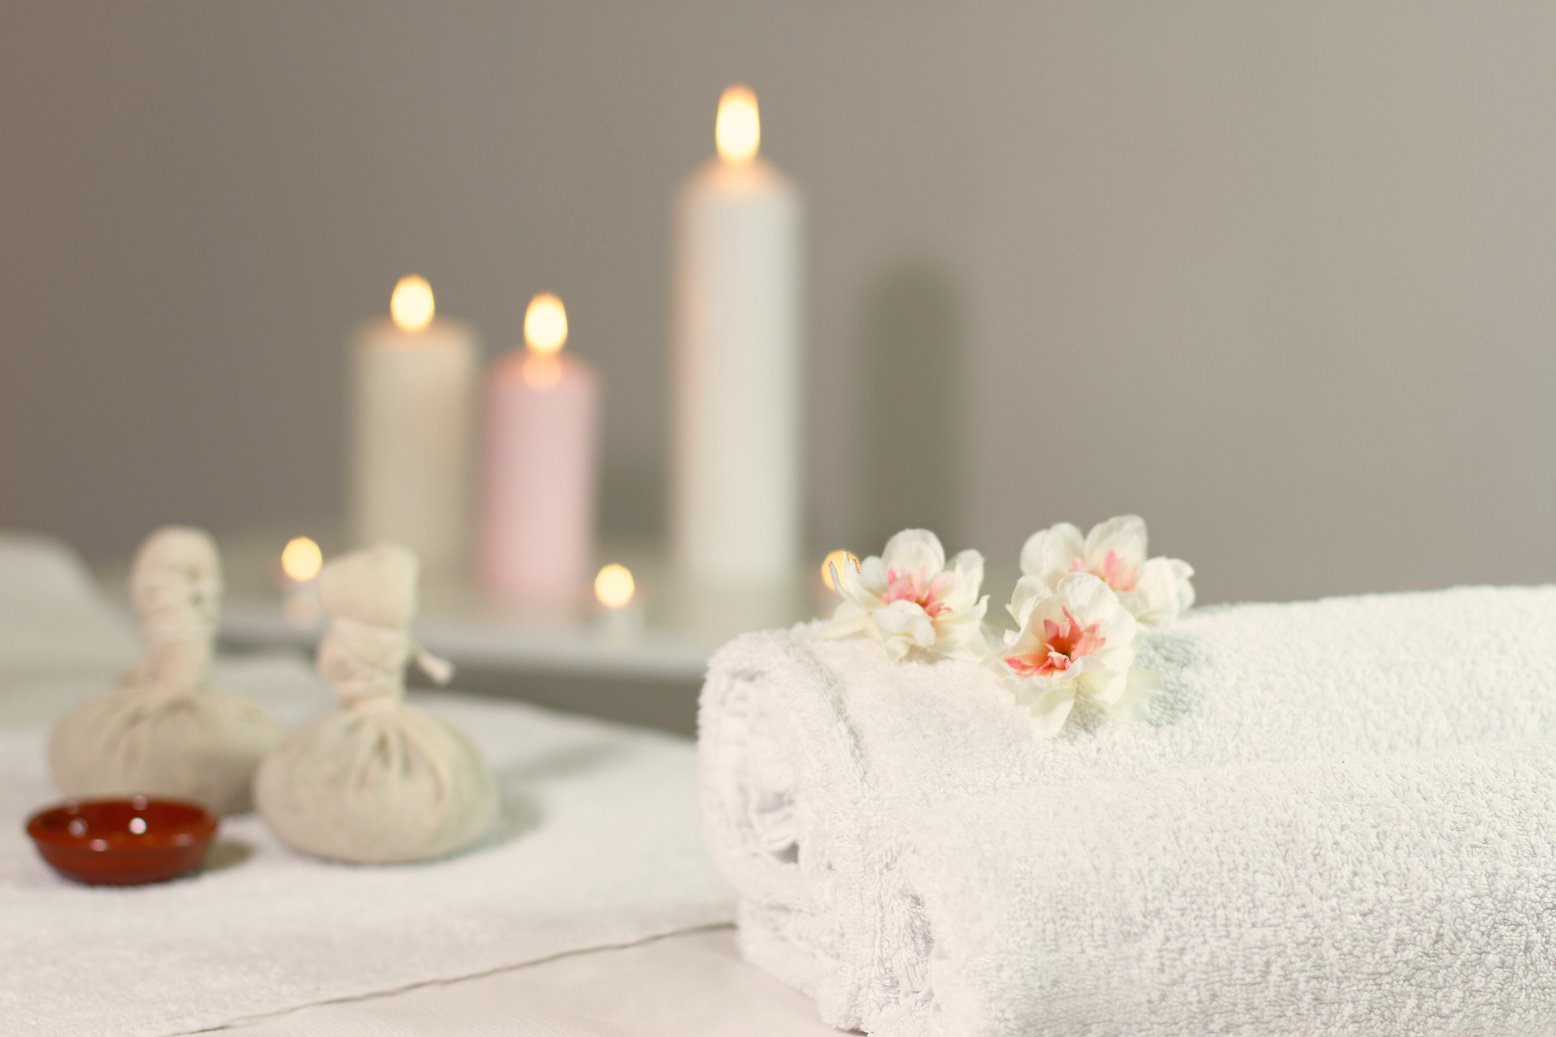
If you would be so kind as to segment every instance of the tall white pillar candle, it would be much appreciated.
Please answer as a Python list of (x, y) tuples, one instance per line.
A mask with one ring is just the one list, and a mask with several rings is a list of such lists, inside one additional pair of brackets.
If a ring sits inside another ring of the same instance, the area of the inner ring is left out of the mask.
[(675, 370), (673, 533), (676, 556), (683, 573), (702, 584), (757, 585), (793, 579), (799, 563), (801, 527), (799, 399), (801, 371), (801, 196), (789, 180), (757, 154), (760, 134), (756, 98), (745, 87), (730, 87), (721, 99), (716, 124), (717, 158), (699, 170), (684, 187), (679, 200), (674, 314)]
[(391, 317), (362, 325), (354, 342), (350, 383), (351, 533), (354, 544), (366, 545), (385, 540), (400, 542), (417, 552), (428, 575), (451, 575), (464, 561), (472, 534), (470, 490), (473, 401), (478, 339), (468, 325), (435, 315), (431, 288), (422, 277), (402, 277), (391, 298)]

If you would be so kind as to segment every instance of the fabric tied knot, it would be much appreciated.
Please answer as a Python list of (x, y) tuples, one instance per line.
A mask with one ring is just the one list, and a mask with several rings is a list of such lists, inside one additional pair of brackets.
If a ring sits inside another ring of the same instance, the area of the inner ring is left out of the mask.
[(172, 566), (140, 568), (132, 580), (132, 595), (146, 644), (140, 662), (125, 676), (127, 680), (151, 692), (178, 695), (204, 687), (208, 683), (215, 642), (219, 604), (223, 588), (220, 575), (197, 567)]
[(404, 697), (404, 668), (412, 659), (437, 684), (447, 683), (453, 672), (452, 664), (428, 651), (416, 642), (404, 628), (376, 626), (343, 616), (336, 616), (320, 645), (318, 663), (320, 671), (335, 688), (344, 703), (350, 707), (397, 704)]

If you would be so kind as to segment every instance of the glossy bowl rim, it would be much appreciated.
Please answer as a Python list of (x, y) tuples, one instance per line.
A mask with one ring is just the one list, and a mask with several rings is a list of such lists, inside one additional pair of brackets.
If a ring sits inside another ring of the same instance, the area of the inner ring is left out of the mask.
[[(147, 852), (185, 850), (211, 838), (219, 826), (219, 818), (207, 807), (196, 801), (175, 797), (134, 794), (123, 796), (100, 796), (70, 797), (38, 809), (28, 817), (24, 829), (38, 847), (88, 854)], [(124, 804), (133, 807), (138, 799), (147, 805), (162, 804), (194, 810), (193, 818), (172, 828), (165, 827), (146, 833), (136, 834), (123, 830), (110, 831), (86, 838), (64, 834), (45, 827), (45, 820), (57, 814), (68, 816), (84, 807)]]

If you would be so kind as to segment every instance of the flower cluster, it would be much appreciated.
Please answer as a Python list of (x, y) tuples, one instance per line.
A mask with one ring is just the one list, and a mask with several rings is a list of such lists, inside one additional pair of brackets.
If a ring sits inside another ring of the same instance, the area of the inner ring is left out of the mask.
[(987, 651), (981, 624), (987, 608), (987, 597), (979, 597), (983, 576), (983, 559), (979, 552), (966, 549), (951, 559), (948, 567), (945, 552), (938, 538), (930, 531), (909, 529), (893, 535), (880, 556), (870, 556), (858, 565), (844, 564), (832, 577), (841, 599), (827, 635), (834, 637), (865, 636), (880, 640), (894, 660), (923, 655), (957, 658), (979, 658)]
[(882, 554), (831, 573), (842, 600), (826, 633), (830, 637), (868, 637), (881, 641), (894, 660), (945, 658), (978, 659), (995, 669), (1040, 736), (1051, 737), (1062, 728), (1078, 700), (1085, 699), (1110, 714), (1126, 718), (1142, 717), (1161, 682), (1155, 675), (1134, 667), (1138, 628), (1169, 623), (1193, 604), (1192, 567), (1177, 559), (1147, 557), (1146, 523), (1137, 516), (1121, 516), (1099, 524), (1084, 536), (1073, 524), (1058, 524), (1029, 537), (1021, 552), (1022, 576), (1006, 609), (1017, 625), (992, 649), (982, 627), (988, 599), (980, 596), (984, 560), (976, 551), (962, 551), (948, 562), (937, 536), (925, 530), (906, 530), (891, 538)]
[(1100, 578), (1119, 598), (1124, 607), (1141, 623), (1157, 626), (1171, 621), (1193, 604), (1192, 567), (1180, 560), (1162, 557), (1147, 558), (1147, 524), (1137, 515), (1115, 517), (1093, 527), (1084, 537), (1076, 526), (1064, 522), (1032, 535), (1022, 548), (1020, 559), (1023, 577), (1037, 581), (1037, 585), (1052, 593), (1068, 574), (1084, 572)]

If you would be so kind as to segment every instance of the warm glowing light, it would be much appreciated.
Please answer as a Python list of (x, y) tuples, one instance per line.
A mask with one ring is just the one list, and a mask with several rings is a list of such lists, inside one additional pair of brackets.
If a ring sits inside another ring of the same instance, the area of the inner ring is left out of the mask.
[(834, 569), (840, 577), (844, 567), (851, 564), (856, 572), (860, 569), (860, 558), (845, 550), (839, 549), (831, 552), (827, 555), (821, 567), (821, 577), (828, 590), (836, 592), (838, 589), (834, 575)]
[(551, 354), (560, 350), (568, 338), (568, 326), (565, 308), (561, 300), (553, 293), (541, 293), (531, 300), (526, 311), (524, 322), (524, 339), (529, 348), (540, 353)]
[(295, 537), (286, 544), (281, 556), (281, 566), (286, 576), (292, 580), (301, 583), (312, 580), (318, 575), (323, 563), (322, 551), (317, 543), (308, 537)]
[(749, 163), (757, 154), (760, 142), (760, 122), (756, 95), (748, 88), (737, 84), (727, 88), (721, 97), (717, 111), (715, 133), (718, 153), (725, 162), (740, 164)]
[(429, 326), (433, 319), (435, 310), (433, 294), (429, 283), (421, 276), (412, 274), (401, 278), (396, 285), (391, 297), (390, 309), (392, 318), (397, 327), (406, 332), (419, 332)]
[(606, 564), (599, 571), (594, 582), (595, 593), (598, 600), (604, 607), (611, 609), (621, 609), (632, 601), (635, 594), (635, 580), (629, 569), (617, 563)]

